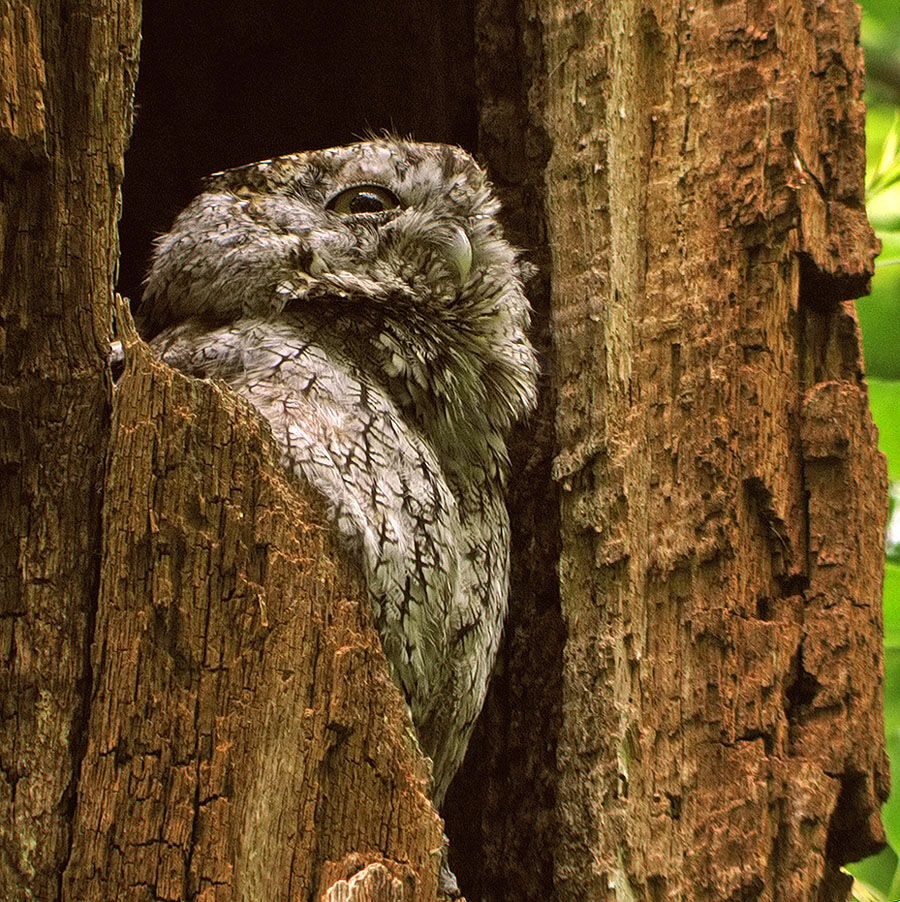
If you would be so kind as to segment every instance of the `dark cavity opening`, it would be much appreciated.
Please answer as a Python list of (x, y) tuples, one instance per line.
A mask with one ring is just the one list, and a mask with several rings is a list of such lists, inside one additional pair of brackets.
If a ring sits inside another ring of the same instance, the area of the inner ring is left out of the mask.
[(347, 143), (387, 130), (417, 139), (458, 144), (474, 153), (477, 133), (474, 66), (474, 0), (447, 0), (441, 3), (402, 2), (382, 3), (370, 1), (338, 5), (320, 0), (301, 4), (279, 0), (261, 4), (240, 0), (226, 0), (215, 7), (177, 0), (164, 4), (145, 4), (134, 132), (126, 157), (118, 291), (133, 301), (139, 300), (154, 236), (167, 231), (177, 213), (200, 190), (202, 178), (211, 172), (278, 155)]

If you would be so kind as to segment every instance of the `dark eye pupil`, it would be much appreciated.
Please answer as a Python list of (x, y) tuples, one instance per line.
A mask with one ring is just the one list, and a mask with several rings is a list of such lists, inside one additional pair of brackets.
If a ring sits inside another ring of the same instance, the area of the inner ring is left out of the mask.
[(361, 191), (349, 201), (349, 210), (354, 213), (382, 212), (385, 208), (385, 204), (377, 195), (371, 192)]

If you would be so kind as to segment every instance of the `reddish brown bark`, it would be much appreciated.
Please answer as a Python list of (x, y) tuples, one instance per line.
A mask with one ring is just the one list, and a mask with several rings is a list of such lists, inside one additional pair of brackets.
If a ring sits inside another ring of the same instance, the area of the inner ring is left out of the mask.
[(0, 4), (0, 104), (2, 354), (3, 490), (0, 494), (4, 719), (0, 736), (0, 894), (4, 899), (279, 898), (434, 898), (442, 840), (441, 825), (425, 793), (426, 771), (351, 574), (339, 565), (319, 509), (287, 487), (257, 422), (211, 386), (189, 385), (149, 361), (139, 349), (113, 400), (107, 363), (112, 317), (117, 193), (130, 118), (139, 24), (135, 7), (114, 1), (100, 7), (76, 2), (66, 9)]
[(875, 249), (862, 204), (863, 146), (862, 65), (855, 3), (834, 1), (791, 5), (535, 4), (532, 19), (542, 30), (544, 123), (553, 145), (546, 182), (558, 396), (556, 477), (562, 489), (560, 587), (568, 634), (563, 667), (563, 719), (558, 748), (561, 839), (554, 858), (557, 898), (840, 899), (847, 890), (837, 866), (878, 848), (882, 835), (877, 809), (888, 788), (881, 724), (880, 589), (886, 478), (869, 417), (851, 297), (865, 289)]

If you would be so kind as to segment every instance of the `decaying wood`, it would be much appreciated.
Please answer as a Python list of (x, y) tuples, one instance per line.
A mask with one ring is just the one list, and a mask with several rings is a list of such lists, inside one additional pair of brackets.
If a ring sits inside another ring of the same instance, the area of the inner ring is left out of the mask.
[(104, 498), (103, 554), (92, 666), (94, 686), (71, 854), (63, 885), (65, 900), (246, 899), (339, 899), (335, 884), (374, 862), (382, 879), (357, 899), (435, 899), (443, 836), (441, 823), (427, 795), (428, 774), (399, 693), (393, 685), (356, 574), (342, 564), (321, 503), (298, 492), (281, 472), (273, 442), (253, 411), (216, 385), (187, 379), (152, 359), (144, 345), (136, 344), (114, 395), (113, 428)]
[(847, 0), (799, 4), (535, 3), (529, 22), (541, 32), (545, 77), (537, 86), (553, 151), (546, 169), (547, 219), (552, 256), (552, 313), (558, 398), (556, 478), (562, 489), (560, 588), (568, 634), (564, 663), (558, 799), (561, 839), (554, 857), (558, 899), (842, 899), (848, 890), (837, 866), (878, 849), (883, 837), (877, 811), (888, 787), (881, 721), (880, 592), (886, 475), (868, 412), (852, 298), (866, 289), (875, 247), (863, 210), (863, 87), (857, 6)]

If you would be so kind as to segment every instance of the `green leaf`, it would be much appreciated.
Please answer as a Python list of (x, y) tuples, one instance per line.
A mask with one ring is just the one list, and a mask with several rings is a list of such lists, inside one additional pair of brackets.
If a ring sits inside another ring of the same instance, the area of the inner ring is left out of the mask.
[(871, 203), (877, 196), (900, 182), (900, 112), (895, 108), (892, 123), (882, 143), (879, 161), (876, 166), (867, 173), (866, 182), (866, 192), (867, 204)]
[[(883, 244), (872, 283), (872, 296), (858, 301), (872, 412), (879, 431), (879, 447), (886, 455), (895, 498), (891, 529), (897, 521), (897, 490), (900, 478), (900, 266), (893, 261), (900, 260), (900, 88), (896, 73), (900, 71), (900, 3), (896, 0), (863, 0), (861, 35), (867, 66), (866, 182), (868, 215)], [(885, 668), (884, 704), (887, 747), (896, 788), (881, 812), (890, 846), (878, 854), (848, 868), (855, 877), (853, 892), (859, 902), (898, 900), (900, 896), (900, 759), (900, 558), (891, 553), (887, 559), (884, 586)]]
[[(876, 261), (876, 278), (880, 276), (886, 271), (881, 268), (900, 264), (900, 230), (883, 230), (877, 233), (883, 247)], [(898, 207), (898, 216), (900, 216), (900, 207)], [(879, 285), (877, 290), (882, 290)]]
[[(884, 232), (895, 232), (900, 229), (900, 160), (893, 171), (883, 177), (879, 177), (875, 185), (875, 190), (869, 193), (867, 203), (867, 212), (872, 225), (881, 238)], [(881, 257), (886, 256), (883, 249)]]
[(888, 898), (887, 893), (891, 887), (892, 881), (897, 870), (898, 860), (892, 849), (888, 846), (879, 853), (862, 861), (851, 864), (846, 869), (855, 879), (852, 898), (861, 902), (868, 902), (873, 899), (877, 902), (886, 902)]
[(869, 19), (895, 34), (900, 32), (900, 7), (895, 0), (863, 0), (864, 18)]
[(884, 893), (880, 892), (869, 884), (857, 878), (854, 881), (851, 892), (851, 898), (852, 902), (889, 902), (888, 898)]
[[(888, 563), (885, 569), (884, 592), (884, 638), (886, 647), (900, 652), (900, 565)], [(896, 719), (891, 726), (900, 729), (900, 693), (898, 693), (898, 703), (896, 711)], [(893, 683), (894, 688), (900, 690), (900, 681)]]
[(866, 123), (866, 141), (867, 181), (874, 170), (881, 157), (884, 144), (894, 122), (897, 106), (893, 104), (876, 102), (868, 104)]

